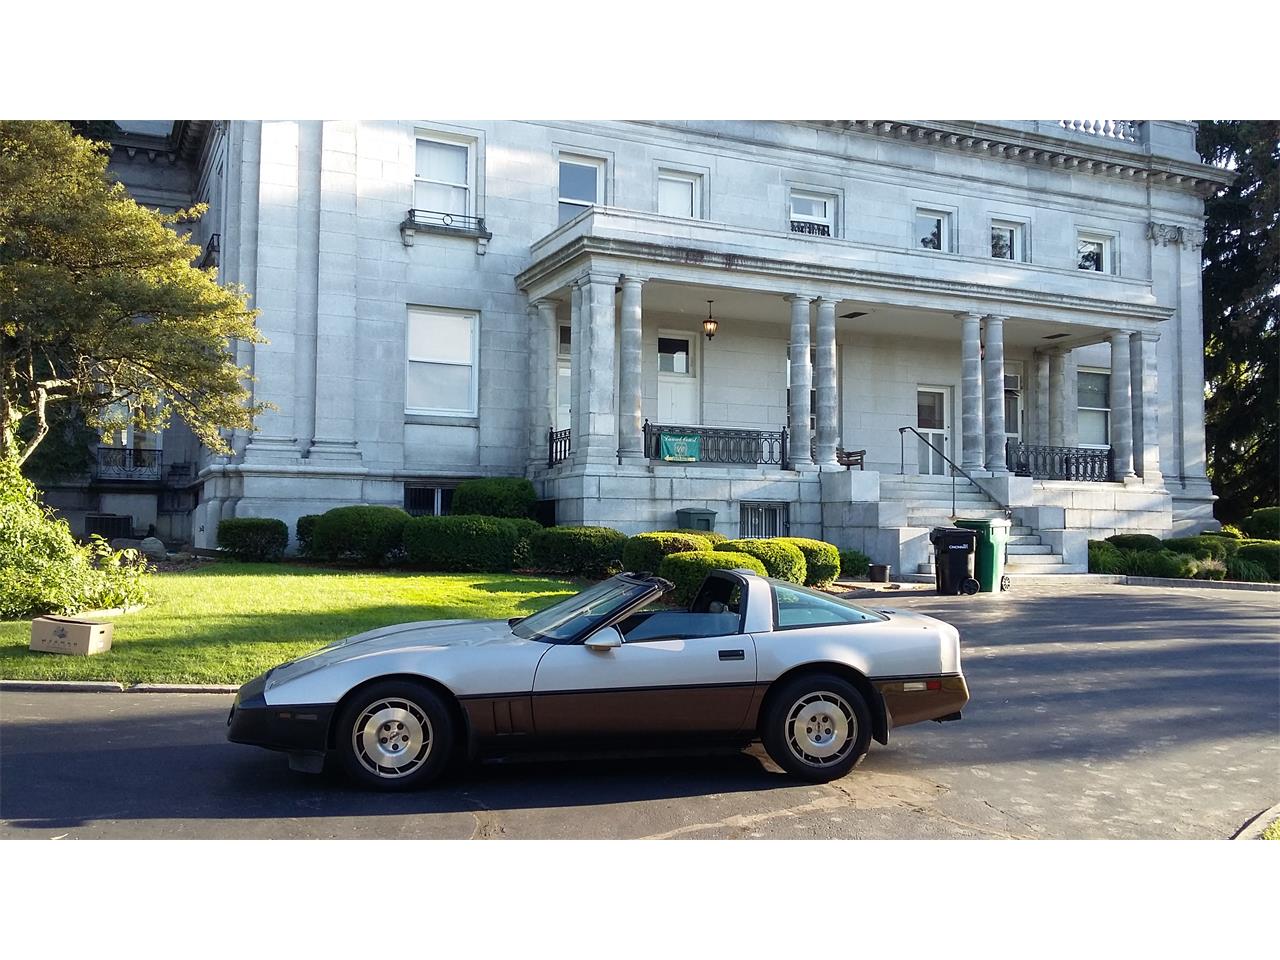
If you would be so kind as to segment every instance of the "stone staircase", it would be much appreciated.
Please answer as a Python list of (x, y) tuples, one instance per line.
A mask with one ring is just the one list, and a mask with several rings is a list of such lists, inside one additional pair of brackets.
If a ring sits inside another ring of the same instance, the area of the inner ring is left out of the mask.
[[(881, 477), (881, 499), (887, 501), (900, 501), (906, 505), (908, 527), (952, 526), (952, 479), (944, 476), (889, 475)], [(1006, 571), (1011, 576), (1042, 575), (1069, 572), (1063, 557), (1042, 540), (1033, 528), (1019, 524), (1016, 519), (1010, 533)], [(955, 483), (955, 511), (959, 518), (999, 519), (1005, 516), (1004, 512), (984, 491), (963, 477), (957, 477)], [(934, 574), (933, 554), (930, 547), (925, 562), (918, 564), (917, 574), (932, 579)]]

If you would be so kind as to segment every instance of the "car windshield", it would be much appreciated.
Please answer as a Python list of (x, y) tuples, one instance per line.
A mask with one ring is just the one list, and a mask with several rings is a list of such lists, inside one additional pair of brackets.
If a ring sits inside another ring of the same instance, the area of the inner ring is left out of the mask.
[(615, 577), (595, 585), (572, 597), (520, 620), (511, 630), (515, 635), (524, 639), (544, 640), (550, 642), (565, 642), (607, 620), (617, 612), (652, 592), (654, 588), (650, 583)]
[(863, 623), (888, 619), (877, 612), (838, 598), (829, 594), (770, 578), (775, 600), (775, 622), (778, 629), (811, 626), (822, 626)]

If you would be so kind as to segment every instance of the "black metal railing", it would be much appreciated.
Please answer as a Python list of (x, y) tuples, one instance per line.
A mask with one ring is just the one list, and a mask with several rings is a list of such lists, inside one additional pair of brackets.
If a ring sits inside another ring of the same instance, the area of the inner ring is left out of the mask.
[(1114, 481), (1112, 450), (1026, 444), (1010, 440), (1006, 446), (1007, 467), (1014, 474), (1038, 479), (1101, 482)]
[(917, 436), (919, 440), (940, 456), (951, 468), (952, 492), (952, 517), (957, 517), (956, 500), (956, 478), (957, 474), (965, 477), (973, 485), (980, 490), (1002, 510), (1007, 518), (1012, 516), (1012, 509), (996, 497), (988, 490), (980, 485), (974, 478), (952, 460), (914, 427), (903, 426), (899, 428), (900, 438), (900, 475), (905, 475), (905, 433), (909, 431)]
[(829, 224), (815, 222), (795, 220), (790, 220), (790, 232), (818, 236), (827, 237), (831, 237), (831, 228)]
[(202, 268), (212, 266), (217, 267), (220, 263), (220, 234), (214, 233), (208, 238), (199, 261), (198, 266)]
[(548, 467), (552, 467), (568, 458), (570, 451), (570, 441), (571, 433), (570, 429), (558, 430), (550, 429), (548, 435)]
[(654, 424), (646, 420), (643, 427), (645, 458), (652, 460), (663, 460), (662, 434), (697, 438), (697, 453), (687, 461), (749, 465), (776, 465), (789, 470), (788, 430), (769, 431), (682, 425)]
[(159, 481), (162, 477), (162, 451), (157, 449), (99, 446), (97, 452), (93, 476), (99, 480), (122, 481)]
[(407, 213), (405, 221), (401, 224), (401, 228), (443, 233), (452, 233), (473, 237), (491, 238), (492, 234), (486, 230), (485, 218), (452, 213), (411, 208)]

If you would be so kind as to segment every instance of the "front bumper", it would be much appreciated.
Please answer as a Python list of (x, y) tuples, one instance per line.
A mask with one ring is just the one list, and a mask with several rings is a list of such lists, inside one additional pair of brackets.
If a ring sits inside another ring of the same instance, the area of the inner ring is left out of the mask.
[(239, 690), (227, 719), (227, 739), (233, 742), (286, 751), (322, 752), (327, 749), (328, 733), (334, 705), (268, 705), (265, 699), (265, 688), (269, 672), (245, 683)]

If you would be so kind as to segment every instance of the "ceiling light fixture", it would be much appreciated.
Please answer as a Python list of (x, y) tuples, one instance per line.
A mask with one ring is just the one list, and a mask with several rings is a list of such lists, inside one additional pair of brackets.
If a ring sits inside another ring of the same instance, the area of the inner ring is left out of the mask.
[(710, 340), (715, 336), (718, 328), (718, 322), (712, 317), (712, 305), (715, 300), (708, 300), (708, 316), (703, 322), (702, 326), (707, 339)]

